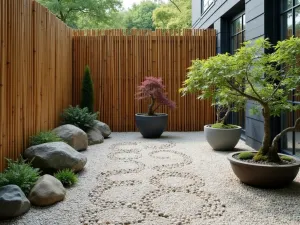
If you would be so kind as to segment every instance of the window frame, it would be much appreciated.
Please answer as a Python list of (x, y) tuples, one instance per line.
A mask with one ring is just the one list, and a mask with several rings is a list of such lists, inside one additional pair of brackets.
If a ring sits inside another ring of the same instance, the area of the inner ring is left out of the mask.
[[(245, 16), (245, 12), (241, 12), (241, 13), (234, 17), (230, 22), (230, 53), (233, 54), (234, 54), (237, 49), (233, 49), (234, 44), (233, 43), (234, 37), (238, 37), (239, 34), (242, 34), (242, 44), (245, 40), (246, 23), (245, 19), (246, 20)], [(242, 20), (242, 30), (238, 32), (233, 33), (234, 28), (233, 27), (234, 22), (241, 18)]]
[[(216, 0), (205, 0), (201, 0), (201, 16), (202, 16), (214, 5)], [(210, 1), (212, 2), (209, 4), (208, 4), (207, 8), (204, 9), (204, 2), (207, 1), (209, 2)]]
[(292, 14), (292, 35), (295, 35), (295, 25), (296, 27), (295, 18), (295, 13), (296, 9), (300, 8), (300, 0), (296, 5), (296, 0), (292, 0), (292, 5), (291, 7), (286, 9), (282, 11), (281, 9), (283, 8), (283, 1), (285, 0), (281, 0), (280, 3), (280, 26), (281, 30), (280, 35), (281, 40), (285, 39), (284, 34), (283, 23), (283, 19), (284, 15), (287, 15), (290, 11)]

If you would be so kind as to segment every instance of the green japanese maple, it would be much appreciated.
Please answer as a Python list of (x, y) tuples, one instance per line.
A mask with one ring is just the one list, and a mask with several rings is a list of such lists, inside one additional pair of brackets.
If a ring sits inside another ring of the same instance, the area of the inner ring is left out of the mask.
[[(270, 116), (279, 116), (281, 112), (297, 110), (299, 108), (288, 101), (288, 96), (300, 85), (300, 38), (292, 38), (279, 42), (273, 47), (268, 39), (259, 39), (254, 42), (245, 42), (243, 46), (233, 55), (227, 54), (220, 54), (205, 60), (195, 60), (190, 68), (188, 75), (183, 87), (180, 91), (184, 94), (191, 92), (199, 92), (199, 99), (208, 99), (212, 98), (216, 102), (219, 98), (224, 104), (241, 103), (250, 100), (254, 101), (256, 106), (251, 109), (252, 113), (261, 113), (264, 118), (264, 136), (262, 145), (259, 151), (253, 159), (259, 160), (263, 157), (272, 162), (279, 162), (278, 149), (278, 140), (288, 131), (294, 130), (300, 121), (298, 119), (295, 126), (286, 129), (276, 136), (272, 143), (270, 132)], [(237, 104), (238, 108), (243, 104)]]

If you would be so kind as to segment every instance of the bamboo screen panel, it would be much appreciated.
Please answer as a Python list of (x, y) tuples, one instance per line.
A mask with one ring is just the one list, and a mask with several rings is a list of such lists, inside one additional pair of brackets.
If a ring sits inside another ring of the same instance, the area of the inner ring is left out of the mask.
[(100, 120), (108, 124), (113, 131), (135, 131), (134, 113), (147, 112), (147, 106), (150, 101), (137, 101), (135, 98), (137, 87), (146, 76), (157, 76), (162, 77), (167, 89), (168, 96), (178, 104), (176, 110), (169, 110), (164, 107), (159, 108), (158, 112), (164, 112), (169, 114), (169, 118), (168, 131), (198, 131), (203, 130), (204, 125), (214, 122), (215, 118), (215, 112), (211, 105), (211, 101), (201, 101), (197, 100), (195, 95), (189, 95), (185, 97), (181, 97), (178, 91), (186, 77), (187, 69), (190, 66), (193, 59), (205, 59), (216, 54), (216, 35), (215, 30), (185, 30), (180, 32), (173, 30), (156, 30), (155, 32), (144, 30), (134, 30), (130, 31), (118, 30), (90, 30), (86, 31), (78, 30), (73, 32), (73, 105), (80, 104), (81, 86), (85, 66), (90, 65), (95, 92), (95, 110), (100, 111)]
[(28, 145), (28, 138), (39, 131), (51, 129), (59, 124), (59, 116), (63, 109), (72, 103), (72, 30), (59, 20), (46, 9), (34, 1), (28, 0), (2, 0), (0, 3), (0, 122), (1, 126), (0, 131), (0, 172), (5, 166), (5, 158), (10, 158), (15, 159), (20, 156)]

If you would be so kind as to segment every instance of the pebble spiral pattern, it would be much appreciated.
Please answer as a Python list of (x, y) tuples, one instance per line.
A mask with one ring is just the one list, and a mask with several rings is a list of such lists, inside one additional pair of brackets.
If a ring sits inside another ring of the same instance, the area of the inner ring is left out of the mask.
[[(137, 142), (122, 142), (111, 145), (110, 152), (107, 157), (113, 161), (134, 164), (134, 168), (129, 169), (127, 168), (101, 172), (97, 178), (98, 185), (90, 191), (89, 198), (94, 207), (85, 210), (80, 219), (81, 224), (87, 225), (92, 224), (140, 224), (146, 221), (148, 217), (158, 217), (166, 220), (166, 224), (174, 224), (178, 225), (185, 224), (189, 224), (200, 219), (209, 219), (222, 216), (225, 211), (226, 207), (217, 197), (200, 189), (205, 185), (204, 180), (197, 176), (190, 173), (179, 172), (173, 170), (183, 167), (192, 163), (193, 161), (191, 157), (183, 153), (171, 149), (177, 144), (172, 142), (161, 144), (151, 142), (144, 144)], [(161, 173), (149, 178), (148, 182), (156, 188), (146, 193), (138, 192), (142, 189), (143, 181), (134, 179), (126, 180), (111, 180), (110, 177), (114, 175), (137, 174), (141, 173), (145, 168), (154, 170)], [(195, 199), (195, 205), (188, 204), (188, 211), (181, 211), (177, 212), (175, 208), (172, 212), (172, 205), (184, 203), (187, 199)], [(147, 165), (138, 160), (143, 159), (143, 154), (147, 154), (158, 161), (166, 161), (165, 163), (158, 165)], [(126, 198), (122, 199), (122, 195), (127, 195), (130, 191), (134, 196), (136, 200), (128, 202)], [(169, 185), (168, 180), (178, 181), (176, 185)], [(120, 191), (114, 196), (110, 195), (116, 190)], [(178, 162), (173, 163), (175, 157)], [(166, 162), (172, 159), (172, 162)]]

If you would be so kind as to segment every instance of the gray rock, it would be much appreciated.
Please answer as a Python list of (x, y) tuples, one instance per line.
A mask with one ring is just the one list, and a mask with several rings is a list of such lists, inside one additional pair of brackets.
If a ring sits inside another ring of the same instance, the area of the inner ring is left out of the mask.
[(99, 144), (104, 142), (104, 137), (103, 137), (101, 132), (97, 129), (95, 128), (91, 128), (87, 133), (89, 145)]
[(39, 179), (31, 191), (28, 198), (33, 205), (40, 206), (46, 206), (51, 205), (57, 202), (64, 200), (66, 194), (66, 190), (65, 189), (60, 181), (54, 177), (47, 174), (43, 176), (39, 178)]
[(87, 160), (86, 156), (78, 152), (66, 143), (62, 142), (54, 142), (50, 143), (46, 143), (39, 145), (33, 146), (25, 150), (24, 154), (27, 159), (32, 160), (32, 165), (43, 170), (54, 170), (71, 169), (76, 172), (82, 170), (86, 164)]
[(74, 125), (67, 124), (56, 128), (52, 131), (54, 132), (61, 138), (76, 150), (80, 151), (81, 150), (86, 150), (88, 146), (88, 138), (86, 133), (82, 130)]
[(22, 190), (16, 185), (5, 185), (7, 186), (0, 187), (0, 219), (6, 219), (19, 216), (29, 211), (31, 205), (29, 201), (26, 197)]
[(94, 128), (99, 130), (102, 134), (103, 137), (106, 138), (111, 134), (111, 131), (108, 125), (100, 121), (97, 120), (93, 121), (95, 122)]

